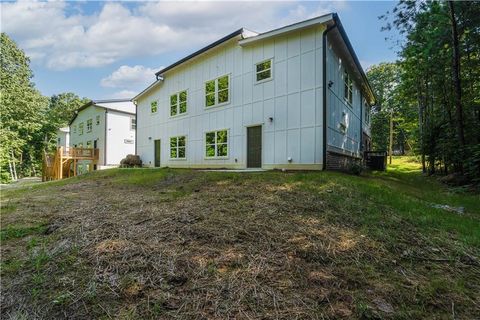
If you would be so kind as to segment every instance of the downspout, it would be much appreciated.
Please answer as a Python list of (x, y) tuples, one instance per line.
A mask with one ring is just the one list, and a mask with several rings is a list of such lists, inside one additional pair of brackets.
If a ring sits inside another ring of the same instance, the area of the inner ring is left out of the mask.
[(336, 27), (337, 27), (336, 17), (334, 14), (334, 24), (326, 29), (323, 33), (322, 38), (323, 47), (322, 60), (323, 66), (322, 70), (323, 74), (323, 159), (322, 170), (326, 170), (327, 162), (327, 81), (326, 77), (327, 77), (326, 67), (327, 63), (326, 64), (327, 49), (326, 42), (327, 33)]
[(138, 116), (138, 105), (136, 100), (133, 102), (135, 106), (135, 139), (135, 155), (138, 155), (137, 146), (137, 140)]
[(107, 166), (107, 140), (108, 122), (108, 109), (105, 109), (105, 130), (104, 147), (104, 165)]
[(361, 90), (360, 91), (360, 133), (359, 140), (360, 138), (359, 151), (362, 158), (363, 158), (363, 106), (364, 108), (363, 99), (363, 94)]

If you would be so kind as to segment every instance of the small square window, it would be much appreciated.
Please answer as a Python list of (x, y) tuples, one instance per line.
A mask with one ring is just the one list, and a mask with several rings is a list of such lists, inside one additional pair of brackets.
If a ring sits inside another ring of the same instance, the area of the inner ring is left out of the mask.
[(151, 113), (156, 113), (158, 109), (158, 102), (156, 101), (152, 101), (151, 104)]
[(271, 59), (263, 61), (257, 64), (256, 65), (256, 82), (261, 82), (266, 81), (272, 79), (272, 61)]
[(130, 124), (130, 128), (131, 130), (135, 130), (136, 128), (136, 118), (131, 118)]

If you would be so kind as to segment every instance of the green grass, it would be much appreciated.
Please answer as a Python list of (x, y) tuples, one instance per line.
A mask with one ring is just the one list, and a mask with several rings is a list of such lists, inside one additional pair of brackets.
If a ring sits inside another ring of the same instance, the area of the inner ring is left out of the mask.
[[(241, 318), (245, 313), (251, 318), (294, 318), (299, 316), (333, 318), (450, 318), (453, 304), (458, 318), (472, 318), (480, 300), (480, 196), (447, 188), (432, 177), (422, 176), (419, 162), (410, 157), (395, 158), (386, 172), (366, 172), (359, 176), (333, 172), (286, 172), (274, 171), (255, 173), (212, 172), (178, 169), (115, 169), (93, 172), (78, 177), (4, 191), (2, 199), (2, 223), (1, 227), (2, 255), (2, 285), (8, 294), (27, 301), (46, 317), (54, 318), (59, 316), (106, 318), (195, 318), (201, 310), (205, 318)], [(463, 215), (431, 207), (434, 203), (466, 208)], [(378, 301), (393, 307), (393, 313), (382, 311)], [(50, 224), (58, 225), (58, 230), (45, 232)], [(310, 279), (311, 272), (318, 272), (317, 278)]]

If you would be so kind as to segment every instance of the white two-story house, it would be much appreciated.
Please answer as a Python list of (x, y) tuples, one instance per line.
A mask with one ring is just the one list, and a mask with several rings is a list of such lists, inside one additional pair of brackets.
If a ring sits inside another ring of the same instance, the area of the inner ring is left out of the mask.
[[(129, 99), (118, 99), (114, 100), (93, 100), (79, 108), (70, 122), (69, 126), (70, 130), (69, 147), (88, 148), (94, 148), (99, 150), (99, 158), (97, 166), (92, 169), (101, 169), (119, 165), (121, 160), (126, 157), (126, 155), (135, 153), (135, 137), (136, 123), (135, 106)], [(90, 164), (80, 162), (79, 172), (84, 171), (82, 166)]]
[(367, 116), (375, 98), (356, 55), (336, 14), (330, 14), (259, 34), (243, 29), (238, 30), (163, 69), (156, 73), (157, 80), (133, 99), (137, 106), (137, 152), (145, 165), (160, 167), (221, 168), (307, 169), (344, 168), (361, 156), (369, 132)]

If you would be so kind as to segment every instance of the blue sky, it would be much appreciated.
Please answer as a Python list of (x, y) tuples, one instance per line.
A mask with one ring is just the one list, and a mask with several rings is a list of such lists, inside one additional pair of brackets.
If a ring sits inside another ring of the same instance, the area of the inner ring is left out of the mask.
[(261, 32), (330, 12), (337, 12), (353, 46), (364, 68), (383, 61), (395, 61), (396, 54), (392, 39), (386, 41), (386, 37), (395, 39), (399, 34), (379, 31), (384, 23), (377, 17), (393, 9), (396, 2), (387, 1), (273, 2), (97, 2), (91, 1), (73, 2), (28, 2), (2, 3), (2, 28), (31, 58), (31, 66), (35, 75), (33, 81), (45, 96), (69, 91), (90, 99), (129, 97), (140, 91), (155, 79), (153, 73), (190, 53), (241, 27)]

